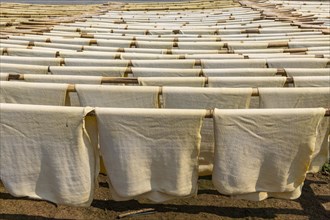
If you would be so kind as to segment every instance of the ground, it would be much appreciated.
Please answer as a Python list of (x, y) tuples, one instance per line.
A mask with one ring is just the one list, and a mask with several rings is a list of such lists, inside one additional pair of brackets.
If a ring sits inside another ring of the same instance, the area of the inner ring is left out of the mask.
[(96, 191), (92, 205), (87, 208), (72, 207), (53, 204), (45, 201), (32, 200), (27, 198), (16, 198), (7, 193), (2, 184), (0, 184), (0, 219), (19, 219), (30, 220), (34, 219), (38, 220), (53, 219), (115, 219), (118, 215), (132, 211), (147, 208), (152, 208), (156, 211), (151, 214), (124, 218), (127, 219), (167, 219), (171, 220), (182, 219), (229, 219), (233, 218), (244, 219), (291, 219), (295, 220), (306, 219), (313, 219), (321, 220), (330, 219), (330, 175), (320, 173), (313, 175), (308, 175), (303, 188), (302, 196), (296, 200), (269, 199), (259, 202), (254, 202), (242, 200), (235, 200), (219, 194), (213, 187), (209, 176), (199, 179), (199, 189), (198, 196), (193, 198), (173, 200), (164, 204), (151, 204), (146, 201), (142, 201), (138, 202), (134, 200), (123, 202), (112, 201), (105, 175), (99, 175), (99, 187)]

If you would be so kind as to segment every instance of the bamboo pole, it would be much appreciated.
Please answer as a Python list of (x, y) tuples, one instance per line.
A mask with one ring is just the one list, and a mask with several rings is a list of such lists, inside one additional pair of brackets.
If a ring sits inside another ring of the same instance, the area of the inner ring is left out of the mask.
[[(207, 111), (204, 117), (205, 118), (213, 118), (214, 116), (214, 109), (204, 109)], [(330, 117), (330, 108), (325, 108), (324, 107), (325, 111), (324, 117)], [(87, 114), (87, 116), (94, 117), (96, 116), (95, 110), (93, 110)], [(232, 109), (235, 110), (237, 109)]]

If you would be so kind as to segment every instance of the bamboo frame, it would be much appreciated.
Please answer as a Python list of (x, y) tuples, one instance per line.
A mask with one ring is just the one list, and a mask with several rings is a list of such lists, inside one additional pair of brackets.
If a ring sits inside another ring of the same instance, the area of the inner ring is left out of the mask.
[[(281, 41), (275, 41), (263, 42), (268, 44), (267, 48), (283, 48), (283, 53), (299, 53), (308, 51), (308, 48), (289, 48), (291, 42), (299, 41), (299, 39), (289, 39)], [(111, 39), (95, 39), (94, 35), (90, 34), (86, 35), (82, 34), (80, 36), (84, 39), (83, 41), (73, 44), (81, 49), (79, 50), (84, 51), (85, 46), (97, 45), (99, 40), (111, 41)], [(48, 44), (52, 47), (52, 37), (46, 37), (43, 39), (32, 40), (28, 39), (13, 39), (16, 41), (22, 41), (27, 43), (23, 45), (23, 49), (31, 49), (39, 43), (44, 43)], [(228, 53), (229, 54), (235, 53), (230, 48), (231, 43), (227, 43), (228, 40), (224, 41), (223, 42), (221, 38), (215, 37), (215, 41), (211, 42), (217, 44), (219, 49), (209, 49), (212, 50), (218, 50), (218, 53), (224, 54)], [(173, 54), (171, 50), (179, 50), (179, 43), (191, 43), (188, 41), (178, 42), (178, 37), (172, 37), (174, 38), (169, 40), (165, 39), (167, 44), (173, 43), (172, 44), (171, 48), (148, 48), (151, 49), (155, 49), (165, 51), (161, 54)], [(125, 40), (129, 46), (128, 48), (146, 49), (143, 47), (138, 47), (140, 42), (144, 42), (149, 40), (147, 39), (142, 39), (136, 40), (136, 36), (132, 36), (132, 40)], [(47, 29), (41, 29), (37, 26), (32, 27), (32, 29), (25, 29), (25, 27), (21, 27), (25, 30), (29, 30), (35, 32), (41, 32), (49, 30)], [(55, 44), (67, 45), (71, 44), (70, 40), (66, 41), (63, 37), (63, 42)], [(256, 42), (252, 41), (245, 41), (242, 45), (252, 45)], [(204, 41), (199, 41), (197, 42), (191, 42), (192, 45), (206, 44)], [(12, 40), (9, 36), (0, 38), (5, 39), (2, 43), (6, 43), (6, 40)], [(125, 48), (118, 47), (117, 52), (125, 52)], [(153, 41), (151, 42), (156, 44), (162, 41)], [(117, 48), (115, 44), (110, 48)], [(233, 44), (240, 42), (238, 41), (234, 41)], [(3, 51), (8, 51), (5, 47)], [(320, 41), (323, 42), (328, 42), (326, 41)], [(79, 37), (75, 39), (80, 39)]]
[[(123, 84), (138, 84), (138, 77), (102, 77), (101, 84), (104, 83), (111, 83), (116, 84), (118, 83)], [(8, 81), (13, 80), (24, 80), (24, 74), (9, 74), (8, 79)], [(294, 81), (293, 77), (286, 77), (286, 84), (290, 84), (294, 83)], [(211, 78), (200, 75), (200, 76), (196, 78), (203, 78), (205, 79), (205, 83), (208, 84), (208, 78)], [(280, 72), (283, 70), (279, 70), (279, 73), (282, 73), (277, 75), (284, 75), (284, 72)], [(176, 77), (179, 78), (181, 77)], [(285, 71), (284, 69), (283, 71)], [(220, 75), (219, 77), (221, 77)], [(243, 76), (242, 78), (244, 78)]]
[[(101, 83), (137, 83), (137, 77), (102, 77), (102, 79)], [(292, 77), (288, 77), (287, 76), (285, 69), (279, 68), (275, 74), (275, 75), (280, 76), (287, 77), (287, 79), (287, 83), (293, 83), (293, 79), (290, 78)], [(24, 80), (24, 74), (9, 74), (9, 76), (8, 80)], [(133, 74), (133, 71), (131, 67), (127, 67), (124, 73), (124, 76), (127, 76), (129, 74)], [(204, 76), (203, 69), (200, 69), (199, 77), (203, 77), (207, 78), (209, 77)], [(47, 68), (50, 69), (49, 67)], [(47, 71), (50, 72), (49, 70)]]
[[(173, 50), (178, 50), (175, 48), (171, 48), (173, 49), (158, 49), (163, 52), (158, 54), (156, 53), (150, 53), (153, 55), (167, 55), (182, 56), (178, 59), (185, 59), (185, 54), (178, 53), (178, 51), (175, 52), (177, 53), (173, 53)], [(307, 54), (308, 50), (308, 48), (284, 48), (282, 53), (299, 54)], [(243, 55), (243, 53), (234, 53), (234, 51), (227, 49), (221, 49), (216, 51), (218, 52), (212, 54), (232, 54)], [(115, 58), (120, 59), (120, 54), (123, 53), (129, 53), (131, 52), (126, 52), (125, 48), (119, 48), (114, 52), (110, 52), (109, 50), (109, 53), (118, 53), (115, 57)], [(18, 49), (27, 49), (32, 50), (35, 45), (33, 41), (30, 41), (27, 46), (23, 46), (23, 47)], [(0, 55), (8, 55), (8, 47), (4, 47), (6, 48), (2, 48), (2, 54)], [(60, 57), (60, 54), (61, 50), (59, 50), (54, 52), (56, 58)], [(89, 45), (88, 46), (96, 43), (96, 41), (91, 40)], [(81, 46), (81, 50), (79, 51), (87, 51), (85, 50), (84, 50), (84, 46)], [(48, 39), (46, 39), (45, 42), (41, 42), (44, 43), (49, 43)], [(140, 55), (145, 54), (151, 54), (149, 53), (139, 53)], [(6, 37), (0, 37), (2, 39), (9, 39)], [(315, 58), (324, 58), (319, 56), (315, 56)], [(248, 59), (248, 55), (246, 55), (244, 59)], [(92, 51), (86, 50), (89, 52), (94, 52)], [(136, 48), (139, 49), (145, 49), (143, 48)], [(80, 45), (76, 45), (77, 47)], [(76, 52), (78, 51), (74, 51), (72, 52)]]
[[(138, 77), (102, 77), (101, 84), (104, 83), (123, 84), (138, 84)], [(24, 75), (22, 74), (9, 74), (8, 79), (8, 81), (13, 80), (24, 80)], [(69, 84), (68, 87), (67, 92), (76, 92), (75, 85), (76, 84)], [(286, 77), (286, 81), (285, 84), (292, 84), (295, 82), (294, 81), (293, 77)], [(253, 89), (252, 94), (252, 96), (259, 96), (259, 93), (258, 88), (251, 88)], [(208, 84), (208, 78), (210, 77), (203, 77), (205, 80), (205, 84)], [(202, 77), (197, 77), (200, 78)]]
[[(125, 75), (127, 74), (131, 74), (133, 73), (131, 68), (133, 67), (134, 69), (133, 60), (131, 59), (123, 60), (123, 61), (127, 61), (127, 68), (124, 73)], [(188, 60), (194, 60), (193, 66), (202, 66), (202, 60), (204, 59), (187, 59)], [(60, 59), (59, 64), (60, 62), (60, 66), (65, 66), (65, 58), (53, 58), (56, 59)], [(179, 55), (177, 59), (170, 59), (173, 60), (177, 61), (180, 60), (186, 60), (185, 56), (183, 56)], [(115, 55), (115, 59), (112, 60), (122, 60), (121, 57), (121, 53), (119, 53)], [(326, 59), (328, 58), (323, 58), (323, 55), (314, 55), (315, 59), (319, 58)], [(277, 75), (284, 74), (285, 74), (283, 69), (278, 69), (278, 71), (281, 72)], [(259, 60), (265, 60), (266, 68), (268, 68), (268, 63), (266, 59), (256, 59)], [(160, 61), (162, 60), (163, 62), (163, 59), (146, 59), (149, 61), (153, 60)], [(245, 56), (244, 59), (233, 59), (236, 60), (245, 60), (249, 59), (249, 58)], [(328, 61), (326, 65), (330, 65), (330, 59), (328, 59)], [(48, 66), (48, 69), (50, 69), (51, 66)], [(233, 60), (231, 59), (226, 59), (229, 60)], [(285, 57), (288, 58), (290, 57)], [(250, 59), (253, 60), (255, 59)], [(271, 59), (270, 57), (269, 59)], [(298, 59), (297, 57), (296, 59)], [(314, 59), (313, 57), (312, 59)], [(47, 71), (49, 72), (51, 71)]]

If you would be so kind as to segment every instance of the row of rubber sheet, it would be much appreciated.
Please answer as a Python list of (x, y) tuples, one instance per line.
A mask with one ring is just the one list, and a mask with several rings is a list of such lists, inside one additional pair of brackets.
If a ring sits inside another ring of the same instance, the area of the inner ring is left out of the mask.
[(169, 10), (113, 10), (100, 15), (91, 16), (83, 21), (59, 24), (40, 34), (12, 35), (1, 39), (1, 96), (1, 180), (12, 195), (48, 200), (58, 204), (89, 206), (93, 199), (96, 179), (100, 171), (100, 154), (108, 177), (112, 198), (119, 201), (144, 198), (159, 202), (197, 195), (197, 176), (212, 175), (213, 184), (220, 193), (236, 198), (258, 201), (271, 197), (287, 199), (295, 199), (299, 197), (307, 173), (317, 173), (329, 159), (329, 119), (325, 110), (330, 107), (329, 36), (319, 28), (302, 28), (292, 25), (290, 21), (275, 19), (264, 19), (262, 12), (246, 7)]

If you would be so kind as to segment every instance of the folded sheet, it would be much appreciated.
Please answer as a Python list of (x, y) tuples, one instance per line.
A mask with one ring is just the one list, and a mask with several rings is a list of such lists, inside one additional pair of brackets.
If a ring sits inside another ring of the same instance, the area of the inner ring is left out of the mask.
[(186, 57), (187, 59), (190, 55), (194, 55), (203, 54), (208, 55), (212, 54), (215, 55), (219, 53), (219, 50), (215, 49), (217, 50), (201, 50), (185, 49), (187, 50), (181, 49), (172, 49), (171, 52), (173, 54), (182, 54), (180, 55), (184, 54)]
[(48, 74), (48, 66), (32, 65), (17, 64), (13, 64), (1, 63), (0, 67), (0, 71), (3, 72), (11, 73), (26, 74)]
[(171, 30), (155, 29), (151, 29), (147, 31), (151, 34), (149, 35), (168, 35), (173, 33), (173, 31)]
[(5, 39), (1, 39), (1, 44), (7, 44), (18, 45), (27, 46), (29, 45), (29, 41), (25, 40)]
[[(181, 109), (199, 109), (228, 108), (232, 109), (241, 108), (248, 108), (252, 92), (252, 88), (205, 88), (163, 87), (163, 104), (164, 108)], [(201, 150), (199, 157), (199, 175), (209, 175), (212, 173), (214, 156), (214, 142), (213, 123), (212, 119), (206, 118), (203, 124), (201, 134), (202, 135)]]
[(138, 77), (198, 77), (201, 71), (200, 69), (182, 69), (162, 68), (141, 68), (133, 67), (132, 70), (133, 76)]
[(193, 28), (195, 29), (190, 29), (180, 30), (180, 33), (183, 35), (191, 35), (193, 34), (197, 36), (200, 35), (214, 35), (214, 33), (218, 30), (214, 29), (201, 29)]
[(252, 88), (202, 88), (168, 87), (163, 87), (163, 103), (165, 108), (172, 108), (195, 109), (200, 109), (223, 108), (228, 108), (232, 109), (241, 108), (248, 108), (250, 98), (252, 94)]
[(68, 38), (66, 39), (64, 38), (52, 38), (50, 39), (51, 43), (67, 44), (76, 45), (89, 45), (90, 43), (90, 39), (82, 38), (70, 38), (72, 39)]
[(271, 58), (266, 60), (269, 68), (326, 68), (329, 61), (329, 59), (323, 58), (299, 58), (301, 59), (295, 58)]
[(7, 51), (8, 56), (13, 56), (30, 57), (56, 57), (56, 51), (52, 51), (40, 50), (32, 49), (34, 50), (28, 49), (12, 48), (8, 48)]
[(288, 32), (287, 33), (293, 32), (292, 33), (300, 32), (300, 29), (287, 28), (281, 29), (283, 28), (260, 28), (259, 31), (260, 34), (276, 34)]
[(276, 58), (291, 58), (289, 59), (296, 58), (298, 59), (303, 58), (315, 58), (315, 55), (293, 55), (289, 53), (262, 53), (256, 54), (244, 53), (244, 56), (248, 57), (250, 59), (254, 59), (267, 58), (271, 59)]
[(131, 86), (121, 86), (99, 85), (87, 85), (77, 84), (76, 88), (81, 106), (109, 107), (126, 108), (158, 108), (159, 103), (158, 99), (159, 87), (147, 86), (149, 87)]
[(329, 76), (330, 74), (330, 69), (328, 68), (304, 68), (306, 69), (300, 68), (286, 68), (285, 70), (287, 74), (289, 77), (304, 76)]
[(292, 42), (288, 42), (288, 43), (289, 48), (301, 48), (318, 47), (328, 47), (330, 46), (330, 42), (327, 40), (325, 41), (313, 42), (306, 40), (308, 41)]
[(151, 54), (160, 55), (165, 54), (167, 53), (167, 49), (159, 49), (155, 48), (157, 49), (149, 48), (124, 48), (125, 54), (127, 53), (134, 54), (138, 53), (143, 54)]
[(237, 54), (245, 54), (243, 53), (256, 54), (264, 53), (271, 54), (280, 54), (284, 53), (284, 49), (280, 48), (269, 48), (265, 49), (244, 49), (234, 50), (234, 53)]
[(129, 48), (132, 42), (131, 40), (111, 40), (103, 39), (99, 39), (97, 40), (97, 44), (98, 46), (107, 47), (114, 47), (125, 48)]
[(14, 44), (2, 43), (1, 41), (1, 47), (6, 48), (14, 48), (21, 49), (25, 49), (28, 47), (24, 45)]
[(330, 75), (328, 76), (311, 76), (297, 77), (293, 77), (294, 85), (296, 87), (330, 87)]
[(54, 66), (50, 67), (50, 73), (56, 75), (73, 75), (90, 76), (94, 76), (115, 77), (122, 77), (126, 71), (126, 67), (82, 67), (76, 66), (78, 67), (71, 66), (69, 67), (65, 66), (57, 67)]
[(97, 59), (90, 59), (72, 58), (65, 58), (65, 66), (78, 66), (82, 68), (83, 68), (83, 66), (93, 67), (91, 66), (100, 67), (127, 67), (129, 62), (130, 61), (125, 60), (121, 60), (113, 59), (115, 60)]
[(267, 49), (268, 45), (268, 43), (266, 42), (258, 42), (238, 43), (234, 42), (236, 43), (229, 42), (231, 43), (228, 43), (228, 49), (233, 50), (238, 50), (255, 49)]
[(223, 110), (215, 109), (214, 116), (215, 139), (216, 143), (215, 148), (215, 156), (214, 169), (212, 179), (214, 185), (220, 193), (238, 198), (258, 201), (271, 197), (290, 199), (295, 199), (299, 197), (301, 193), (301, 189), (310, 163), (315, 146), (315, 142), (317, 134), (317, 128), (324, 117), (325, 112), (324, 108), (308, 109), (275, 109)]
[[(260, 108), (315, 108), (320, 107), (329, 108), (330, 104), (330, 87), (321, 87), (317, 88), (306, 87), (302, 88), (259, 88)], [(329, 159), (329, 144), (328, 139), (330, 132), (330, 122), (329, 117), (322, 118), (322, 120), (318, 129), (317, 133), (315, 151), (314, 149), (312, 161), (309, 171), (313, 173), (320, 171), (322, 167)]]
[(31, 74), (27, 74), (25, 75), (24, 76), (24, 81), (28, 82), (32, 82), (51, 83), (59, 83), (78, 84), (101, 84), (102, 80), (102, 76), (89, 76), (69, 75), (43, 75)]
[(209, 87), (229, 87), (234, 88), (251, 87), (255, 88), (262, 87), (283, 87), (286, 81), (286, 77), (208, 77), (208, 83)]
[(154, 61), (146, 60), (132, 60), (133, 67), (139, 67), (158, 68), (176, 68), (189, 69), (194, 68), (195, 62), (195, 60), (152, 60)]
[(224, 60), (212, 60), (204, 59), (206, 60), (202, 60), (202, 67), (207, 69), (211, 68), (215, 69), (228, 68), (266, 68), (266, 60), (264, 59), (244, 59)]
[(2, 63), (14, 64), (29, 65), (48, 66), (60, 66), (61, 60), (60, 58), (38, 57), (29, 57), (11, 56), (1, 56), (0, 59)]
[(68, 84), (44, 83), (34, 83), (22, 82), (6, 81), (2, 81), (0, 89), (0, 102), (3, 103), (31, 104), (38, 105), (49, 105), (64, 106), (66, 102), (66, 98), (68, 86)]
[(322, 107), (327, 108), (330, 104), (330, 87), (321, 87), (317, 88), (313, 87), (306, 87), (304, 88), (260, 88), (259, 91), (260, 104), (260, 108), (313, 108)]
[(58, 50), (70, 50), (81, 51), (83, 48), (84, 47), (80, 45), (62, 44), (42, 42), (34, 42), (34, 48), (37, 47), (39, 49), (44, 48), (42, 49), (49, 50), (49, 48), (50, 48)]
[[(93, 59), (111, 59), (109, 60), (115, 59), (115, 58), (117, 54), (116, 52), (110, 52), (94, 51), (84, 51), (80, 52), (72, 51), (61, 51), (60, 50), (59, 55), (61, 58), (74, 58)], [(84, 49), (85, 50), (85, 46)], [(115, 51), (117, 51), (116, 49)]]
[(86, 115), (92, 109), (86, 108), (43, 106), (30, 105), (6, 104), (1, 103), (1, 127), (0, 132), (1, 136), (0, 175), (2, 181), (6, 189), (12, 196), (23, 197), (27, 196), (31, 198), (47, 200), (57, 204), (61, 204), (79, 206), (89, 206), (93, 199), (95, 184), (98, 173), (99, 156), (96, 152), (97, 142), (97, 127), (90, 128), (89, 119), (84, 119)]
[(178, 49), (182, 49), (184, 50), (188, 49), (199, 50), (221, 50), (223, 47), (224, 43), (222, 42), (179, 42), (178, 45)]
[(230, 69), (203, 69), (203, 74), (208, 77), (268, 77), (275, 76), (277, 72), (277, 68), (234, 68)]
[(176, 110), (154, 109), (122, 109), (96, 108), (96, 114), (98, 123), (100, 139), (100, 147), (107, 171), (109, 175), (110, 189), (115, 200), (128, 200), (133, 199), (146, 198), (156, 202), (161, 202), (176, 198), (192, 196), (197, 194), (198, 164), (198, 158), (200, 143), (200, 131), (203, 119), (206, 113), (206, 110)]
[(215, 54), (211, 53), (209, 54), (206, 52), (204, 52), (204, 54), (199, 53), (195, 54), (185, 54), (185, 58), (188, 59), (244, 59), (244, 56), (237, 54)]
[[(168, 60), (179, 59), (179, 55), (165, 54), (144, 53), (129, 53), (125, 52), (120, 54), (120, 59), (125, 60), (130, 60), (135, 61), (133, 60), (138, 60), (142, 62), (144, 61), (148, 63), (151, 60)], [(144, 67), (143, 65), (142, 67)], [(148, 65), (147, 67), (149, 67)]]
[(146, 86), (167, 86), (196, 87), (204, 87), (205, 85), (205, 77), (139, 77), (138, 79), (139, 85)]
[(173, 46), (173, 42), (170, 41), (166, 42), (162, 41), (164, 42), (147, 41), (143, 41), (137, 40), (136, 43), (136, 47), (139, 48), (150, 48), (167, 49), (171, 49)]

